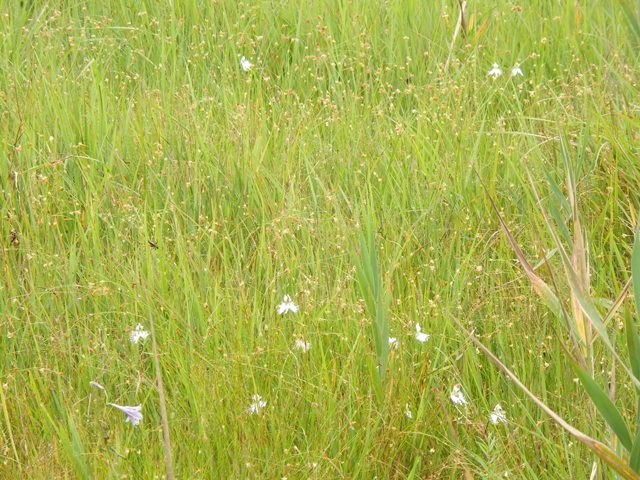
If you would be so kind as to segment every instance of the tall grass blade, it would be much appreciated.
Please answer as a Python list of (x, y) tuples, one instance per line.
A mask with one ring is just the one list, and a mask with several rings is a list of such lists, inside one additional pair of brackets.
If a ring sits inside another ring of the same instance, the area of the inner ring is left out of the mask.
[(634, 46), (640, 46), (640, 1), (634, 9), (631, 2), (627, 0), (621, 0), (621, 5), (631, 32), (633, 37), (630, 41)]
[(156, 384), (159, 397), (159, 402), (163, 439), (163, 444), (165, 456), (166, 472), (166, 476), (167, 480), (174, 480), (175, 478), (173, 466), (172, 451), (170, 439), (170, 433), (164, 388), (163, 383), (156, 338), (155, 327), (153, 318), (150, 314), (149, 320), (151, 331), (152, 348), (154, 368), (156, 376)]
[(368, 314), (371, 321), (371, 331), (377, 359), (377, 372), (379, 381), (383, 383), (386, 373), (388, 359), (389, 347), (388, 340), (389, 336), (388, 313), (388, 296), (384, 290), (382, 284), (381, 274), (379, 270), (374, 234), (374, 223), (371, 215), (367, 221), (366, 231), (360, 233), (360, 254), (357, 266), (357, 275), (358, 285), (366, 304)]

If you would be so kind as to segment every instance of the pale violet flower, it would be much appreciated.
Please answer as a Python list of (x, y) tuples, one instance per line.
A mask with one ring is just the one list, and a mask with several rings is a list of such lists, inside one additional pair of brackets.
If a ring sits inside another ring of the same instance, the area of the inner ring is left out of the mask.
[(511, 76), (512, 78), (518, 76), (524, 76), (523, 72), (519, 64), (516, 64), (511, 70)]
[(250, 71), (253, 65), (252, 64), (245, 56), (242, 56), (240, 60), (240, 63), (242, 68), (244, 72)]
[(130, 339), (132, 343), (136, 344), (140, 341), (144, 341), (149, 335), (148, 331), (144, 330), (144, 328), (141, 324), (137, 324), (137, 325), (130, 335)]
[(503, 423), (506, 422), (507, 418), (506, 419), (506, 414), (500, 404), (498, 402), (494, 408), (489, 417), (491, 423), (495, 425), (499, 423)]
[(405, 416), (409, 419), (413, 419), (413, 416), (411, 411), (409, 408), (408, 404), (409, 403), (405, 404)]
[(430, 338), (430, 335), (422, 332), (421, 327), (419, 323), (416, 323), (415, 326), (416, 334), (415, 332), (415, 337), (419, 342), (424, 343)]
[(290, 311), (293, 313), (298, 313), (299, 307), (294, 303), (289, 295), (285, 293), (282, 303), (279, 304), (277, 308), (277, 313), (280, 315), (284, 314)]
[(109, 405), (114, 407), (121, 411), (126, 415), (125, 422), (129, 422), (132, 426), (136, 426), (142, 421), (143, 417), (141, 410), (141, 405), (133, 406), (121, 406), (113, 403), (109, 403)]
[(452, 389), (450, 396), (451, 401), (456, 405), (460, 406), (464, 406), (468, 403), (461, 389), (461, 385), (460, 384), (456, 384)]
[(397, 350), (399, 345), (398, 339), (395, 337), (389, 337), (388, 340), (389, 347)]
[(307, 341), (303, 339), (296, 339), (294, 346), (294, 348), (300, 350), (304, 353), (308, 352), (309, 351), (311, 347), (310, 342)]
[(252, 402), (247, 411), (251, 415), (258, 414), (262, 409), (266, 407), (267, 403), (266, 401), (263, 401), (261, 396), (255, 393), (252, 397), (253, 402)]
[(500, 76), (501, 76), (503, 72), (502, 70), (497, 63), (493, 63), (492, 66), (491, 70), (487, 73), (487, 75), (492, 77), (494, 80)]

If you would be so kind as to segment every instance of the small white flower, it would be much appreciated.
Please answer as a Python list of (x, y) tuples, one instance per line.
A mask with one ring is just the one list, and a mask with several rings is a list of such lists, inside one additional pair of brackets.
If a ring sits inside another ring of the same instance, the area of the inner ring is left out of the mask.
[(136, 344), (140, 341), (144, 341), (149, 335), (149, 332), (145, 330), (141, 324), (137, 324), (137, 325), (130, 335), (130, 339), (132, 343)]
[(280, 315), (284, 314), (290, 311), (293, 313), (298, 313), (299, 307), (294, 303), (289, 295), (285, 293), (282, 303), (279, 304), (277, 308), (277, 313)]
[(252, 402), (247, 411), (251, 415), (258, 414), (262, 409), (266, 407), (267, 403), (266, 401), (263, 401), (261, 396), (255, 393), (252, 397), (253, 402)]
[(512, 78), (518, 76), (524, 76), (523, 72), (519, 64), (516, 64), (511, 70), (511, 76)]
[(397, 350), (399, 345), (399, 343), (396, 337), (389, 337), (388, 340), (389, 347)]
[(244, 72), (250, 71), (253, 65), (252, 64), (245, 56), (242, 56), (240, 60), (240, 63), (242, 68)]
[(416, 323), (415, 326), (416, 334), (415, 332), (415, 337), (419, 342), (424, 343), (430, 338), (430, 335), (422, 332), (421, 327), (419, 323)]
[(487, 75), (492, 77), (494, 80), (500, 76), (501, 76), (503, 72), (502, 70), (497, 63), (493, 63), (492, 66), (491, 70), (487, 73)]
[(463, 406), (467, 404), (468, 403), (461, 389), (461, 385), (460, 384), (456, 384), (452, 389), (450, 396), (451, 401), (456, 405)]
[(501, 423), (506, 422), (507, 418), (506, 419), (506, 414), (500, 404), (498, 402), (494, 408), (494, 409), (491, 413), (489, 418), (491, 423), (495, 425), (499, 423)]
[(405, 403), (405, 415), (408, 419), (412, 419), (413, 417), (412, 413), (408, 406), (408, 402), (406, 405)]
[(303, 339), (296, 339), (294, 346), (296, 349), (300, 350), (304, 353), (308, 352), (309, 351), (311, 347), (310, 342), (306, 341)]
[(114, 407), (126, 414), (125, 422), (130, 422), (132, 426), (136, 426), (142, 421), (143, 417), (141, 410), (141, 405), (135, 406), (122, 406), (115, 404), (109, 403), (109, 405)]

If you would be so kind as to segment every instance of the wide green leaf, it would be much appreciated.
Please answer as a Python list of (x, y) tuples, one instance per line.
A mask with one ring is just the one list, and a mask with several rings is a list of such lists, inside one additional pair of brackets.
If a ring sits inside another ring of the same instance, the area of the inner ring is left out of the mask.
[(593, 403), (604, 419), (618, 437), (625, 448), (631, 452), (633, 444), (628, 428), (624, 419), (607, 394), (589, 374), (576, 364), (573, 366), (585, 390), (591, 399)]
[(625, 317), (625, 328), (627, 345), (630, 361), (632, 371), (636, 377), (640, 377), (640, 338), (631, 316), (628, 313)]
[(640, 473), (640, 428), (636, 428), (636, 435), (631, 453), (630, 459), (629, 461), (629, 465), (635, 472)]
[(639, 228), (635, 235), (635, 239), (631, 257), (631, 270), (633, 282), (633, 289), (636, 307), (636, 310), (640, 316), (640, 230)]

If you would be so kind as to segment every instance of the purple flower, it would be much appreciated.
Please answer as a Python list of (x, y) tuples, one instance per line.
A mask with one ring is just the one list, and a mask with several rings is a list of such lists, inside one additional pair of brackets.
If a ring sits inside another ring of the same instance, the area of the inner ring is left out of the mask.
[(130, 422), (132, 426), (136, 426), (142, 421), (143, 417), (141, 410), (141, 405), (135, 406), (122, 406), (112, 403), (108, 404), (112, 406), (123, 412), (127, 417), (124, 422)]

